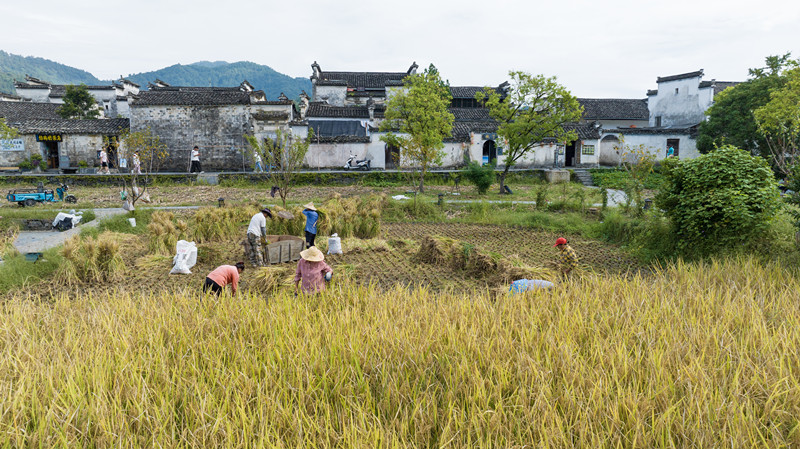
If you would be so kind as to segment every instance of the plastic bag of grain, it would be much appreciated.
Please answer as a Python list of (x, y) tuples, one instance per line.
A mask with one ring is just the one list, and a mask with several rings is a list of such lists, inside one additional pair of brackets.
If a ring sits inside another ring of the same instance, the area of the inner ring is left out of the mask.
[(337, 236), (339, 235), (335, 233), (330, 236), (328, 240), (328, 249), (327, 254), (343, 254), (342, 250), (341, 239)]

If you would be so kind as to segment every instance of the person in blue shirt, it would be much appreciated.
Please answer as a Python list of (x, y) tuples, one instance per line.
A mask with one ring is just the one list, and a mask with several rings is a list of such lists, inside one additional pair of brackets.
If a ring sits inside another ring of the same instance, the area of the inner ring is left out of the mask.
[(674, 155), (674, 147), (670, 145), (667, 151), (667, 157), (673, 157)]
[(306, 249), (315, 246), (315, 239), (317, 232), (317, 224), (319, 215), (312, 201), (302, 207), (304, 207), (303, 213), (306, 217), (305, 235), (306, 239)]

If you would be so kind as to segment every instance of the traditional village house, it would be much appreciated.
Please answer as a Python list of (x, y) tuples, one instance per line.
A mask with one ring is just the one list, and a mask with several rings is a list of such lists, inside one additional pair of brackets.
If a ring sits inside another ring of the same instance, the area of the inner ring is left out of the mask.
[[(114, 118), (119, 117), (129, 117), (128, 97), (139, 93), (139, 85), (120, 77), (120, 81), (107, 85), (87, 86), (89, 93), (97, 100), (99, 109), (102, 117)], [(15, 81), (15, 88), (17, 95), (28, 101), (43, 103), (63, 104), (63, 98), (66, 92), (66, 85), (52, 84), (27, 75), (24, 82)]]
[(14, 166), (36, 154), (41, 155), (49, 170), (59, 170), (63, 172), (75, 172), (82, 163), (90, 167), (98, 164), (97, 158), (100, 150), (106, 143), (107, 139), (116, 137), (129, 128), (128, 118), (78, 120), (61, 118), (56, 112), (59, 104), (27, 101), (0, 101), (0, 117), (19, 132), (20, 138), (0, 142), (0, 166), (7, 167)]
[[(617, 150), (620, 142), (617, 134), (608, 134), (601, 137), (603, 130), (622, 128), (644, 128), (649, 126), (649, 113), (647, 99), (609, 99), (577, 98), (583, 109), (581, 124), (585, 127), (579, 131), (579, 141), (571, 147), (567, 145), (565, 149), (565, 166), (582, 166), (617, 165), (619, 161)], [(590, 125), (594, 131), (586, 130), (586, 125)], [(574, 164), (569, 163), (570, 156), (574, 157)]]
[(244, 135), (253, 135), (260, 139), (275, 138), (278, 129), (289, 132), (289, 123), (295, 119), (297, 112), (293, 102), (283, 95), (278, 100), (268, 101), (263, 91), (255, 89), (246, 81), (235, 87), (194, 87), (172, 86), (160, 80), (130, 99), (131, 131), (142, 131), (149, 128), (167, 147), (168, 157), (162, 166), (161, 170), (184, 172), (189, 170), (191, 149), (196, 145), (200, 148), (203, 169), (213, 171), (252, 171), (253, 164)]
[(707, 81), (702, 80), (704, 73), (702, 69), (697, 71), (657, 78), (658, 89), (647, 91), (648, 117), (648, 125), (643, 127), (629, 127), (603, 128), (602, 132), (600, 164), (614, 165), (620, 162), (618, 151), (620, 140), (624, 138), (625, 145), (636, 147), (642, 145), (655, 153), (657, 161), (665, 158), (669, 147), (674, 147), (674, 156), (683, 159), (690, 159), (699, 156), (696, 145), (697, 130), (700, 123), (705, 120), (705, 111), (713, 105), (714, 97), (725, 89), (734, 86), (738, 82), (726, 82), (713, 80)]

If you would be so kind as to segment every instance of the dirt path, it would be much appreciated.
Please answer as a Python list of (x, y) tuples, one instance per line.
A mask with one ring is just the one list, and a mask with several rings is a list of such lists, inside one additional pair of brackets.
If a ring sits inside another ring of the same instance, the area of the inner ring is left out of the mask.
[[(73, 236), (80, 233), (82, 228), (96, 226), (101, 220), (127, 212), (121, 208), (95, 208), (96, 219), (90, 222), (80, 224), (72, 229), (63, 232), (55, 231), (26, 231), (20, 232), (14, 243), (15, 248), (22, 254), (33, 252), (40, 252), (60, 245)], [(152, 209), (165, 210), (196, 209), (200, 206), (173, 206), (169, 207), (157, 207)]]

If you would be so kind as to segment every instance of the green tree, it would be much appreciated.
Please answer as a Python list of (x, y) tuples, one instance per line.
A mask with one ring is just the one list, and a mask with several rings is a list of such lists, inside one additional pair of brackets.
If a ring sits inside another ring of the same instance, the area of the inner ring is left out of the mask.
[(754, 111), (754, 116), (760, 133), (764, 136), (771, 155), (774, 167), (785, 176), (789, 176), (792, 171), (792, 164), (797, 163), (798, 150), (800, 146), (800, 68), (795, 68), (785, 73), (787, 82), (782, 88), (772, 91), (768, 103)]
[(275, 139), (266, 139), (260, 142), (255, 136), (249, 135), (244, 136), (248, 142), (252, 151), (261, 155), (269, 170), (269, 177), (277, 187), (284, 209), (286, 205), (286, 200), (294, 184), (293, 182), (296, 173), (303, 163), (314, 134), (313, 129), (309, 128), (307, 136), (303, 138), (284, 131), (278, 130)]
[(548, 78), (542, 75), (533, 75), (520, 71), (510, 71), (509, 75), (511, 79), (507, 95), (503, 96), (494, 89), (487, 87), (476, 95), (477, 101), (484, 101), (491, 115), (498, 123), (497, 134), (504, 140), (507, 147), (504, 156), (504, 169), (500, 177), (500, 194), (505, 193), (505, 180), (509, 170), (525, 155), (546, 139), (553, 138), (560, 142), (577, 140), (577, 134), (572, 130), (568, 131), (563, 128), (565, 124), (581, 120), (582, 108), (575, 97), (564, 87), (558, 84), (555, 77)]
[(707, 255), (725, 248), (731, 248), (745, 243), (766, 228), (781, 206), (777, 185), (770, 167), (765, 159), (753, 156), (738, 148), (727, 145), (695, 159), (681, 161), (662, 166), (665, 182), (664, 187), (656, 197), (656, 203), (670, 219), (678, 248), (686, 255)]
[[(137, 200), (148, 197), (146, 191), (151, 182), (152, 175), (158, 171), (168, 155), (167, 145), (161, 141), (159, 136), (153, 133), (149, 127), (141, 131), (123, 130), (119, 138), (105, 138), (106, 145), (118, 147), (116, 154), (118, 168), (120, 159), (125, 158), (129, 169), (128, 173), (120, 174), (118, 178), (122, 183), (122, 188), (126, 198), (134, 209)], [(139, 171), (134, 162), (137, 158), (139, 162)]]
[(18, 131), (14, 128), (7, 125), (4, 118), (0, 117), (0, 140), (7, 139), (12, 139), (18, 137)]
[(63, 98), (64, 104), (57, 109), (58, 114), (67, 119), (94, 119), (100, 116), (99, 104), (90, 93), (86, 85), (81, 84), (80, 86), (70, 85), (66, 86), (66, 91)]
[(786, 82), (784, 70), (794, 66), (797, 62), (790, 59), (790, 53), (780, 56), (770, 56), (766, 58), (766, 67), (749, 69), (750, 80), (726, 89), (714, 97), (714, 104), (706, 111), (707, 119), (700, 125), (697, 146), (700, 153), (707, 153), (722, 145), (728, 144), (749, 151), (753, 154), (760, 154), (769, 160), (770, 156), (767, 142), (759, 130), (753, 112), (769, 102), (771, 92), (784, 86)]
[(436, 67), (432, 64), (423, 73), (410, 75), (403, 80), (407, 90), (397, 93), (389, 98), (386, 105), (385, 118), (380, 127), (381, 131), (390, 131), (380, 139), (401, 149), (401, 158), (420, 165), (419, 192), (424, 192), (424, 176), (430, 165), (440, 165), (443, 157), (444, 139), (451, 136), (454, 117), (448, 110), (452, 99), (448, 83), (442, 80)]

